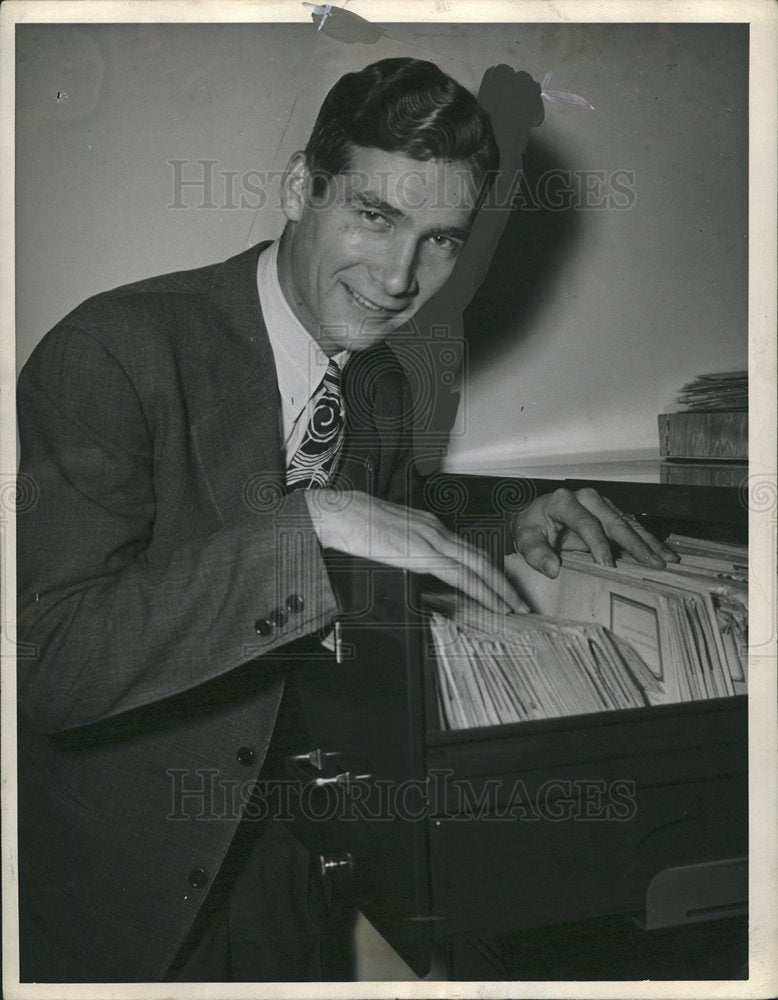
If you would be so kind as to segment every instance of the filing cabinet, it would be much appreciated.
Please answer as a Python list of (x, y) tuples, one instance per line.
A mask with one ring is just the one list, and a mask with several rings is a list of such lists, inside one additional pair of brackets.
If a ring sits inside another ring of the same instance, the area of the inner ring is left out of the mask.
[(294, 674), (297, 745), (286, 754), (285, 773), (302, 787), (292, 821), (294, 832), (336, 872), (347, 871), (360, 909), (419, 975), (427, 973), (433, 943), (622, 915), (645, 922), (650, 903), (655, 926), (682, 920), (711, 920), (745, 911), (748, 840), (747, 761), (747, 706), (745, 696), (454, 731), (443, 730), (438, 712), (434, 658), (421, 595), (425, 580), (405, 571), (341, 557), (332, 574), (346, 611), (337, 625), (337, 660), (306, 657)]

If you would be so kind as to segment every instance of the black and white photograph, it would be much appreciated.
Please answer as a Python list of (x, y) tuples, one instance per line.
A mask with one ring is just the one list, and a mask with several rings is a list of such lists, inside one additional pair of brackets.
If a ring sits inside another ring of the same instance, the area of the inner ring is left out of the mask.
[(1, 530), (2, 534), (3, 984), (5, 996), (314, 997), (770, 997), (778, 992), (775, 903), (778, 476), (776, 472), (775, 153), (778, 10), (768, 3), (383, 2), (9, 2), (2, 6), (3, 190)]

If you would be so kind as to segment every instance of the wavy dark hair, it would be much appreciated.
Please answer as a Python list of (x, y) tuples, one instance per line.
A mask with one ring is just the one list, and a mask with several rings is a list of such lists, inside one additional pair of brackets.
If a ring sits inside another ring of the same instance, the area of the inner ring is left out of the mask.
[(305, 151), (307, 166), (314, 175), (314, 194), (321, 195), (325, 179), (349, 169), (353, 147), (375, 148), (421, 160), (460, 161), (466, 163), (477, 180), (492, 177), (499, 166), (499, 152), (488, 116), (471, 93), (431, 62), (408, 58), (387, 58), (369, 65), (361, 71), (345, 74), (330, 90), (321, 107)]

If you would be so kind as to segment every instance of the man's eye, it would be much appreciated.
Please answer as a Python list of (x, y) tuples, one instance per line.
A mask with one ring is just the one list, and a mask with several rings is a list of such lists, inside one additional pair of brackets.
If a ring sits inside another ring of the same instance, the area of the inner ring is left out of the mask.
[(431, 243), (435, 248), (448, 253), (456, 253), (462, 247), (459, 241), (444, 235), (438, 234), (430, 237)]
[(360, 210), (360, 216), (367, 224), (374, 228), (386, 228), (388, 225), (386, 218), (378, 212), (371, 210)]

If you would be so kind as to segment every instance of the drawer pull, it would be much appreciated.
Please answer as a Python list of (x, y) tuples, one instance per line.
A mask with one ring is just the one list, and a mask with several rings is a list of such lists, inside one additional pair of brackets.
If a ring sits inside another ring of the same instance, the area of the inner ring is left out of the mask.
[(323, 757), (332, 756), (325, 753), (318, 747), (307, 752), (291, 755), (287, 759), (287, 764), (293, 764), (300, 765), (309, 764), (319, 770), (323, 769)]
[(349, 852), (337, 854), (327, 855), (319, 854), (319, 864), (322, 877), (335, 876), (350, 874), (353, 870), (354, 866), (353, 855)]
[(346, 760), (340, 752), (335, 751), (325, 752), (318, 747), (308, 752), (290, 755), (286, 759), (287, 772), (315, 787), (347, 785), (356, 781), (370, 781), (373, 776), (366, 768)]
[(371, 779), (372, 775), (368, 773), (356, 774), (349, 771), (344, 771), (330, 777), (317, 777), (313, 779), (312, 784), (316, 787), (324, 787), (328, 785), (347, 785), (353, 781), (367, 781)]

